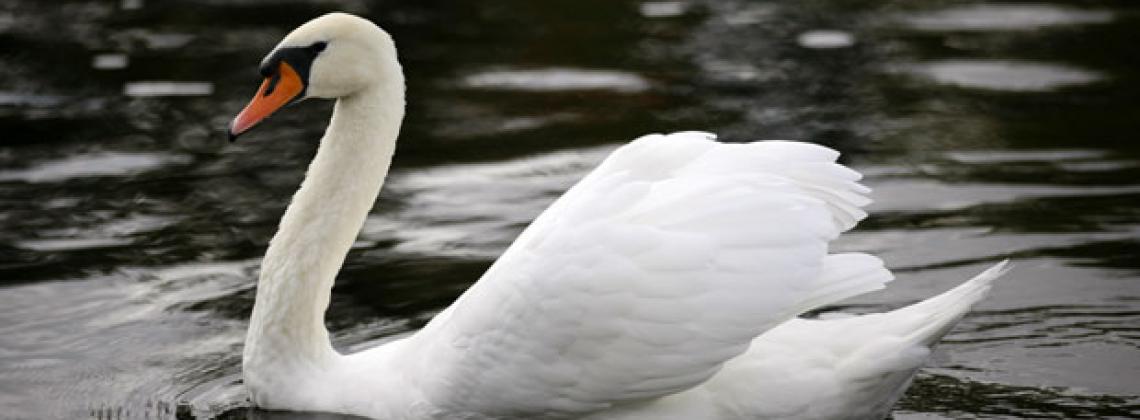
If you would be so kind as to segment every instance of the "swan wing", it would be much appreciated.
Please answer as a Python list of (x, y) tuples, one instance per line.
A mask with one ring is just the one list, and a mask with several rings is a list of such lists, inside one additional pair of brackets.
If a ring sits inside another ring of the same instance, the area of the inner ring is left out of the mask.
[(867, 189), (856, 182), (861, 175), (835, 162), (838, 153), (820, 145), (783, 141), (723, 145), (708, 133), (687, 132), (645, 136), (620, 148), (543, 213), (518, 238), (476, 284), (409, 341), (419, 366), (416, 380), (425, 399), (444, 412), (500, 417), (562, 418), (609, 408), (615, 404), (657, 397), (688, 389), (709, 379), (727, 361), (745, 351), (754, 337), (806, 310), (882, 287), (891, 277), (877, 258), (862, 254), (827, 255), (828, 242), (863, 218)]

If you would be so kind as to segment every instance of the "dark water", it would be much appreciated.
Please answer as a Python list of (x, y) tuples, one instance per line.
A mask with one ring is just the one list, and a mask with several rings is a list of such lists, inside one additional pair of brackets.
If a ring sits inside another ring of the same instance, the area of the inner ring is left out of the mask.
[(417, 328), (460, 293), (537, 213), (620, 142), (648, 132), (695, 128), (718, 132), (727, 140), (802, 138), (840, 149), (875, 189), (874, 214), (838, 247), (878, 253), (901, 275), (888, 291), (854, 300), (845, 310), (861, 312), (891, 309), (940, 292), (1000, 259), (1013, 258), (1018, 266), (945, 342), (896, 411), (894, 418), (1140, 418), (1140, 74), (1140, 5), (1126, 0), (1043, 3), (704, 0), (652, 2), (589, 0), (442, 2), (150, 0), (78, 1), (8, 0), (0, 9), (0, 418), (278, 418), (249, 408), (240, 381), (240, 354), (259, 258), (314, 149), (330, 109), (329, 103), (301, 103), (235, 145), (226, 143), (220, 130), (256, 89), (256, 63), (290, 28), (324, 11), (343, 10), (367, 16), (395, 34), (408, 75), (410, 108), (391, 179), (337, 282), (328, 323), (338, 347), (351, 352)]

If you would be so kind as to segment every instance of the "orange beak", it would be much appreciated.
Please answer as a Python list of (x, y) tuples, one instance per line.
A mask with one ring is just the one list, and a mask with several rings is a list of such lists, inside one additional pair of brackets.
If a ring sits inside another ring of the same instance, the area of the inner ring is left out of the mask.
[(234, 118), (229, 129), (229, 138), (231, 142), (285, 105), (289, 103), (304, 91), (304, 84), (296, 70), (282, 59), (279, 64), (277, 72), (264, 80), (256, 94), (246, 107)]

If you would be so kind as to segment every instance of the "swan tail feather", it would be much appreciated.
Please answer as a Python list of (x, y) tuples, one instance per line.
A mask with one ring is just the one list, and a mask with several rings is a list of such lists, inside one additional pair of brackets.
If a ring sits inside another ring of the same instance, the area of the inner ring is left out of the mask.
[(915, 345), (932, 346), (952, 329), (957, 322), (969, 312), (972, 307), (987, 296), (997, 278), (1001, 277), (1013, 268), (1008, 260), (1004, 260), (956, 287), (939, 295), (894, 311), (890, 315), (913, 320), (912, 330), (904, 335), (905, 341)]
[(807, 311), (838, 302), (845, 299), (884, 288), (886, 284), (894, 279), (893, 275), (884, 265), (883, 261), (877, 257), (862, 253), (843, 253), (827, 255), (823, 261), (823, 269), (820, 276), (808, 287), (813, 287), (816, 292), (803, 302), (802, 313)]

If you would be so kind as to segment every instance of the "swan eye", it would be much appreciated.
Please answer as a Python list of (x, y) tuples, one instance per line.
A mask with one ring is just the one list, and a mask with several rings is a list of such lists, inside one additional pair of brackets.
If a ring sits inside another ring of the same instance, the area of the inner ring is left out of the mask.
[(318, 41), (308, 46), (286, 47), (281, 48), (275, 51), (263, 61), (259, 68), (259, 72), (264, 78), (273, 77), (277, 70), (279, 63), (283, 61), (289, 63), (303, 78), (307, 82), (308, 73), (312, 63), (322, 51), (326, 49), (328, 45), (328, 41)]

